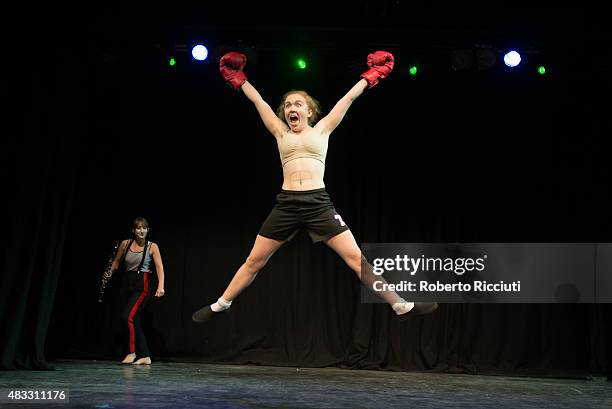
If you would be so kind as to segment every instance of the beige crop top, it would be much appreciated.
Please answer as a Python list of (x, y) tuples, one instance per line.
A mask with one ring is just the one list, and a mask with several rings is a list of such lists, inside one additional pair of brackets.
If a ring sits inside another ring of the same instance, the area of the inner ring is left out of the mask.
[(311, 131), (304, 134), (296, 134), (289, 131), (283, 133), (277, 140), (281, 161), (283, 166), (290, 161), (299, 158), (312, 158), (318, 160), (324, 164), (325, 162), (328, 146), (328, 138), (320, 133), (315, 131)]

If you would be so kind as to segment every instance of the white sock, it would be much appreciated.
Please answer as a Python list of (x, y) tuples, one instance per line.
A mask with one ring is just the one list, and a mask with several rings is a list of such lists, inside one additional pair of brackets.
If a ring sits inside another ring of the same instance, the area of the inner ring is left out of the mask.
[(407, 302), (403, 299), (399, 302), (397, 302), (392, 305), (392, 308), (398, 316), (409, 312), (414, 306), (414, 302)]
[(232, 301), (225, 300), (223, 297), (219, 297), (218, 301), (212, 304), (211, 307), (212, 311), (217, 312), (219, 312), (230, 308)]

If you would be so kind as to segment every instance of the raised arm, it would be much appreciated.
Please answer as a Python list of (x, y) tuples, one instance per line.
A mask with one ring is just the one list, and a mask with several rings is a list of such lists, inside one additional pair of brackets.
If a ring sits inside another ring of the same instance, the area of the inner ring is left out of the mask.
[(265, 102), (257, 90), (249, 82), (245, 80), (241, 88), (244, 93), (247, 97), (255, 106), (264, 124), (270, 133), (277, 137), (283, 132), (285, 132), (289, 129), (288, 125), (277, 116), (267, 102)]
[(362, 94), (366, 88), (370, 88), (376, 85), (380, 79), (384, 79), (393, 71), (394, 59), (391, 53), (384, 51), (377, 51), (368, 55), (367, 64), (371, 68), (361, 75), (361, 80), (351, 88), (347, 94), (339, 100), (331, 111), (314, 126), (321, 129), (323, 133), (331, 133), (339, 124), (354, 100)]
[(230, 86), (236, 90), (242, 90), (249, 100), (253, 102), (266, 128), (277, 138), (282, 132), (289, 129), (285, 122), (278, 118), (270, 106), (263, 99), (257, 90), (247, 81), (246, 76), (243, 70), (246, 63), (246, 55), (235, 52), (229, 52), (220, 59), (220, 73)]
[(356, 98), (359, 97), (368, 86), (368, 82), (364, 79), (360, 79), (349, 91), (348, 93), (339, 100), (329, 113), (316, 124), (315, 128), (321, 129), (323, 133), (330, 134), (339, 124), (342, 120), (351, 105)]

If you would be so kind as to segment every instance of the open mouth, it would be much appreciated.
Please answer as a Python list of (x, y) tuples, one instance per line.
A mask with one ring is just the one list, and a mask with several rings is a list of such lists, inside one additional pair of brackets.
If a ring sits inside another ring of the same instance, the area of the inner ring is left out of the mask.
[(297, 124), (299, 121), (299, 116), (296, 114), (290, 114), (289, 117), (289, 122), (292, 124)]

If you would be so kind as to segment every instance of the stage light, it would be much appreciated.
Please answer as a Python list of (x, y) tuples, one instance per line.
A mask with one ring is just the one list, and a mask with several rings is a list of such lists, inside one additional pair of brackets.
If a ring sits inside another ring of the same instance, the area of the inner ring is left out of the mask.
[(207, 48), (203, 45), (197, 45), (192, 48), (192, 54), (193, 58), (199, 61), (205, 61), (208, 56), (208, 52)]
[(543, 66), (539, 66), (537, 70), (537, 71), (540, 75), (544, 75), (546, 72), (546, 68)]
[(169, 62), (168, 61), (169, 66), (174, 66), (176, 65), (176, 61), (174, 57), (170, 57)]
[(296, 61), (296, 66), (300, 69), (306, 69), (307, 65), (306, 60), (303, 58), (298, 58)]
[(515, 67), (519, 65), (521, 61), (521, 57), (519, 53), (513, 50), (509, 52), (504, 55), (504, 63), (509, 67)]
[(416, 66), (411, 66), (409, 70), (409, 74), (412, 76), (416, 75), (418, 71), (418, 67)]

